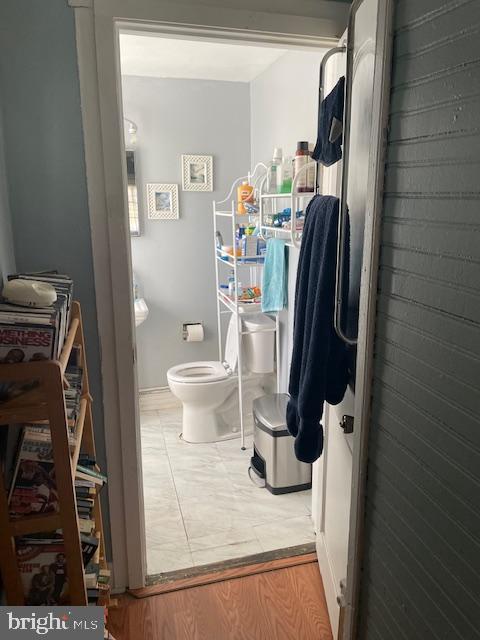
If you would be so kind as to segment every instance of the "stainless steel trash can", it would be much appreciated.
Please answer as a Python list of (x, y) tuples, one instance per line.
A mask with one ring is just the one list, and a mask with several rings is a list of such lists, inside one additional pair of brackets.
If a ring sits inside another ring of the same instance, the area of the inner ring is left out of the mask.
[(254, 453), (251, 459), (251, 468), (260, 477), (265, 479), (265, 486), (272, 494), (281, 494), (309, 489), (311, 485), (312, 470), (310, 465), (297, 460), (294, 451), (294, 440), (288, 431), (286, 425), (286, 408), (288, 400), (288, 394), (270, 394), (255, 399), (253, 403), (254, 431)]

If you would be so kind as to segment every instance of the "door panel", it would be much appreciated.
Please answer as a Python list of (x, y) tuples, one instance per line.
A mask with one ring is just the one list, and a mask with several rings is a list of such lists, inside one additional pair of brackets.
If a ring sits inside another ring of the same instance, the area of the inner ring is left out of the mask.
[[(343, 415), (354, 416), (354, 386), (355, 355), (352, 351), (352, 381), (343, 400), (338, 406), (327, 406), (325, 413), (325, 446), (324, 455), (314, 466), (314, 495), (313, 510), (317, 536), (317, 550), (334, 637), (338, 635), (340, 609), (338, 600), (342, 595), (341, 583), (346, 582), (351, 499), (353, 434), (346, 435), (339, 425)], [(347, 200), (350, 222), (350, 266), (349, 291), (344, 292), (344, 299), (348, 301), (348, 313), (343, 330), (351, 339), (357, 335), (360, 291), (360, 278), (363, 259), (365, 213), (371, 140), (371, 120), (374, 74), (374, 63), (378, 0), (365, 0), (355, 8), (355, 17), (353, 37), (353, 82), (351, 92), (350, 142), (349, 146)], [(326, 95), (345, 72), (346, 54), (337, 54), (328, 62), (326, 72)], [(341, 183), (341, 162), (323, 171), (322, 190), (325, 194), (339, 195)]]

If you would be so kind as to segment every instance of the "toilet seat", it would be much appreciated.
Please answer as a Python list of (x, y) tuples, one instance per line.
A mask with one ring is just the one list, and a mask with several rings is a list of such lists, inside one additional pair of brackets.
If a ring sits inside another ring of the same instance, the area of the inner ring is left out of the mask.
[(218, 361), (198, 361), (177, 365), (169, 369), (166, 377), (174, 382), (185, 384), (194, 384), (216, 382), (227, 379), (231, 375), (227, 370), (224, 364)]

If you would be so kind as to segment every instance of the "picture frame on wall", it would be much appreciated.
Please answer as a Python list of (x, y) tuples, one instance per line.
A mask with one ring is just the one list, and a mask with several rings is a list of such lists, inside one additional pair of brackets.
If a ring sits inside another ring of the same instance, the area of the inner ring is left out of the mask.
[(209, 155), (182, 155), (182, 188), (184, 191), (205, 192), (209, 192), (213, 191), (213, 157)]
[(154, 220), (170, 220), (179, 218), (178, 193), (178, 184), (172, 183), (147, 183), (147, 204), (148, 218)]

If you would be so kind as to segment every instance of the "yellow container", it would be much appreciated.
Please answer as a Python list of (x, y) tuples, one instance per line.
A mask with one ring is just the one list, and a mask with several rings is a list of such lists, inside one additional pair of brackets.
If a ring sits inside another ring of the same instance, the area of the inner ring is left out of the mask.
[(247, 213), (246, 208), (245, 210), (244, 202), (249, 201), (253, 201), (253, 196), (254, 188), (249, 184), (245, 180), (237, 189), (237, 214), (243, 215)]

